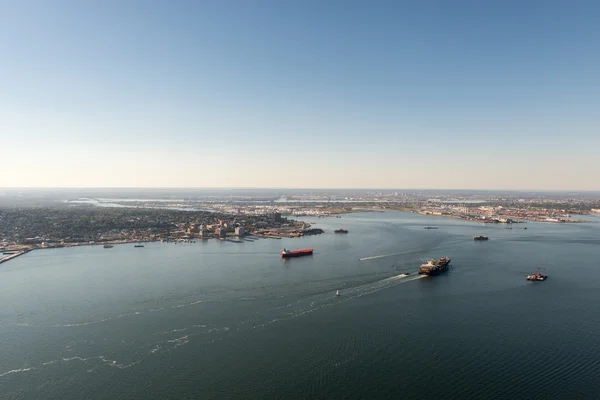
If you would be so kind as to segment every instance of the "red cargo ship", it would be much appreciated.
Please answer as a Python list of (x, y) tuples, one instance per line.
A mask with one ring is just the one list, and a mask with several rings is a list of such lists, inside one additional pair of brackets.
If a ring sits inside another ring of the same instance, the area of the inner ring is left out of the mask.
[(308, 249), (291, 251), (287, 249), (284, 249), (281, 254), (281, 257), (286, 258), (292, 257), (296, 257), (308, 255), (312, 255), (313, 253), (313, 248)]

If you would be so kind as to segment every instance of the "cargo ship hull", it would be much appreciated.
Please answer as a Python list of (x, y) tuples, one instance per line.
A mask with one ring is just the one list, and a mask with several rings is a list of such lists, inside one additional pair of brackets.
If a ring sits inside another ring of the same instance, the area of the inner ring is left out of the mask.
[(313, 253), (313, 249), (311, 248), (312, 249), (299, 250), (295, 251), (291, 251), (284, 249), (284, 250), (281, 254), (282, 259), (283, 258), (289, 258), (305, 256), (312, 255)]
[(440, 273), (445, 271), (446, 269), (441, 270), (435, 269), (428, 271), (420, 271), (419, 274), (423, 275), (432, 276), (436, 276), (440, 274)]

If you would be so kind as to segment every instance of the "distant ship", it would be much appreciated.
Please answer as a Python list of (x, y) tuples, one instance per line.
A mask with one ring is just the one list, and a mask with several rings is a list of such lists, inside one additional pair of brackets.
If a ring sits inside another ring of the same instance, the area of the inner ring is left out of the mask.
[(424, 229), (438, 229), (438, 227), (432, 226), (428, 226), (424, 227)]
[(348, 233), (348, 230), (342, 229), (338, 229), (333, 232), (337, 233)]
[(527, 276), (526, 280), (531, 281), (543, 281), (547, 279), (547, 275), (540, 272), (540, 269), (539, 266), (537, 270), (534, 274)]
[(429, 276), (437, 275), (442, 272), (446, 271), (450, 263), (451, 259), (449, 258), (441, 258), (436, 262), (432, 259), (427, 262), (429, 263), (424, 264), (419, 267), (418, 273), (422, 275), (431, 275)]
[(144, 247), (144, 245), (138, 244), (136, 245), (134, 245), (134, 247), (139, 248)]
[(475, 236), (474, 235), (473, 240), (479, 241), (477, 240), (481, 241), (485, 241), (489, 239), (487, 236)]
[(313, 248), (309, 248), (311, 249), (297, 250), (293, 251), (286, 249), (283, 250), (280, 257), (285, 258), (298, 257), (302, 256), (311, 255), (313, 254)]
[(107, 248), (113, 248), (113, 245), (109, 244), (106, 244), (102, 247)]

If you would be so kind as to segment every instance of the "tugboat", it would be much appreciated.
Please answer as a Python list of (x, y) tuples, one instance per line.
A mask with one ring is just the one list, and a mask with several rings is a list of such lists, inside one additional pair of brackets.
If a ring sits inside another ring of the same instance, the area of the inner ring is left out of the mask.
[(432, 259), (427, 262), (429, 263), (424, 264), (419, 267), (418, 273), (421, 275), (426, 275), (433, 276), (446, 271), (450, 263), (451, 259), (443, 257), (445, 258), (440, 258), (437, 262)]
[(543, 281), (547, 279), (547, 275), (540, 272), (540, 268), (539, 266), (537, 270), (534, 274), (527, 276), (526, 280), (531, 281)]
[(333, 232), (337, 233), (341, 233), (345, 234), (348, 233), (348, 230), (342, 229), (338, 229)]
[(293, 251), (286, 249), (282, 250), (281, 257), (283, 258), (298, 257), (302, 256), (311, 255), (313, 254), (313, 248), (309, 248), (311, 249), (297, 250)]
[(486, 236), (475, 236), (474, 235), (473, 240), (478, 241), (487, 241), (489, 238)]

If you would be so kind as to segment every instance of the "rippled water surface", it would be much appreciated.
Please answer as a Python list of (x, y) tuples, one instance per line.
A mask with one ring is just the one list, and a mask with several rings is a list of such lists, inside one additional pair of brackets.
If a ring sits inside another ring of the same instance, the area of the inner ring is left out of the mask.
[[(327, 231), (324, 235), (293, 239), (263, 239), (241, 243), (207, 241), (190, 244), (147, 243), (143, 249), (123, 244), (107, 250), (99, 246), (34, 251), (0, 266), (0, 394), (6, 399), (45, 398), (70, 399), (262, 398), (375, 398), (579, 399), (598, 398), (600, 391), (600, 313), (596, 312), (600, 299), (600, 219), (588, 224), (540, 224), (488, 226), (442, 218), (391, 212), (357, 214), (312, 221)], [(422, 260), (451, 256), (453, 269), (436, 278), (422, 278), (415, 273)], [(278, 254), (282, 248), (315, 248), (314, 256), (282, 261)], [(524, 278), (539, 266), (546, 267), (549, 280), (530, 284)], [(473, 242), (473, 235), (489, 235), (489, 242)], [(346, 236), (332, 233), (339, 226), (350, 231)], [(434, 225), (440, 229), (422, 229)]]

